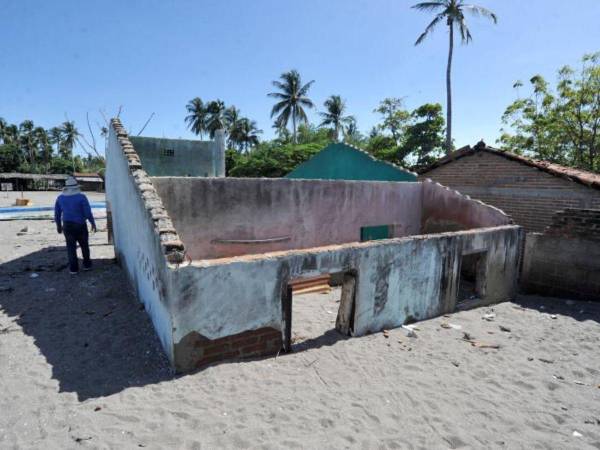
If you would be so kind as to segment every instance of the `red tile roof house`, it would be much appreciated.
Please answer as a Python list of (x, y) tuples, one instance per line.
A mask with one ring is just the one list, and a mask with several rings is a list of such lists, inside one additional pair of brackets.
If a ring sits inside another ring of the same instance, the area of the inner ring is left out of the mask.
[(420, 179), (431, 179), (457, 190), (464, 194), (500, 208), (527, 231), (521, 286), (526, 292), (574, 298), (600, 300), (600, 174), (533, 159), (492, 148), (481, 142), (473, 147), (464, 147), (439, 160), (420, 172)]
[(556, 211), (568, 208), (600, 209), (600, 175), (582, 170), (533, 159), (492, 148), (481, 142), (473, 147), (466, 146), (442, 158), (419, 172), (419, 178), (432, 180), (499, 208), (512, 217), (515, 222), (524, 227), (526, 231), (542, 232), (552, 224), (552, 217)]
[[(150, 176), (120, 121), (112, 120), (107, 145), (106, 187), (112, 215), (115, 252), (153, 323), (165, 351), (176, 370), (183, 372), (221, 361), (272, 354), (290, 349), (293, 320), (291, 313), (293, 281), (340, 272), (344, 274), (336, 328), (342, 335), (359, 336), (456, 310), (463, 267), (472, 271), (479, 305), (508, 300), (515, 295), (523, 230), (501, 211), (430, 181), (410, 182)], [(361, 242), (361, 228), (386, 226), (391, 232), (387, 239)]]

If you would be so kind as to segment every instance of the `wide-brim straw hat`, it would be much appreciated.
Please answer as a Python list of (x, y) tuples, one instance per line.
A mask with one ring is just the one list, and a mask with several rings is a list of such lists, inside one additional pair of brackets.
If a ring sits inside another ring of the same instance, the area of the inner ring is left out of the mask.
[(63, 189), (63, 194), (66, 195), (74, 195), (78, 193), (80, 193), (80, 186), (79, 186), (77, 181), (74, 177), (70, 176), (65, 180), (65, 185)]

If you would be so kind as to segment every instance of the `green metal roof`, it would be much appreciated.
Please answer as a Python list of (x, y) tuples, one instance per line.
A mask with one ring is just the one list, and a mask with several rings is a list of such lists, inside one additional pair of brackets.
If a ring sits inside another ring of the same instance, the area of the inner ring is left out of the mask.
[(303, 179), (325, 179), (379, 181), (417, 181), (417, 175), (414, 173), (387, 162), (378, 160), (367, 152), (343, 143), (332, 143), (326, 147), (310, 159), (297, 167), (284, 178)]

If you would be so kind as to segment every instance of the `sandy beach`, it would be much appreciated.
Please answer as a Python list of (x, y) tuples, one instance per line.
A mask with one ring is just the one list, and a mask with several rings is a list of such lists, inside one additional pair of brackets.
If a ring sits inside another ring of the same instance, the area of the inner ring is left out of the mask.
[[(107, 240), (105, 219), (98, 222), (99, 232), (91, 237), (94, 270), (73, 277), (68, 274), (63, 238), (50, 220), (0, 221), (0, 449), (59, 448), (183, 448), (187, 449), (244, 448), (277, 449), (281, 448), (440, 449), (456, 448), (549, 449), (600, 449), (600, 303), (522, 296), (512, 302), (456, 313), (415, 324), (415, 337), (409, 337), (404, 329), (396, 329), (359, 338), (344, 338), (333, 329), (340, 292), (294, 296), (294, 353), (269, 358), (223, 363), (183, 377), (172, 373), (145, 311), (133, 294)], [(36, 204), (50, 203), (54, 195), (36, 196)]]

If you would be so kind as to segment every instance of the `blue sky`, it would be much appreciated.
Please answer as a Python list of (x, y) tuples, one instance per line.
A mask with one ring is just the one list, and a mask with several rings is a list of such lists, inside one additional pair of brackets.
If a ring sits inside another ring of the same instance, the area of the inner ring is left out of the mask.
[[(349, 112), (357, 117), (360, 130), (366, 133), (379, 119), (372, 111), (383, 97), (404, 97), (409, 109), (429, 101), (445, 104), (445, 67), (447, 55), (447, 33), (442, 26), (421, 47), (412, 45), (431, 17), (409, 8), (415, 0), (303, 0), (294, 2), (278, 0), (165, 0), (77, 1), (5, 0), (0, 18), (1, 53), (0, 60), (0, 116), (15, 124), (27, 118), (48, 128), (70, 118), (85, 132), (87, 111), (95, 122), (101, 122), (100, 108), (110, 116), (122, 105), (122, 121), (135, 135), (152, 112), (156, 113), (143, 135), (175, 137), (193, 137), (184, 124), (186, 102), (197, 95), (206, 100), (219, 98), (240, 108), (243, 114), (257, 121), (266, 138), (272, 136), (270, 112), (273, 101), (265, 95), (272, 90), (271, 81), (290, 68), (298, 69), (305, 80), (316, 80), (310, 96), (320, 108), (328, 95), (341, 94), (347, 101)], [(456, 45), (453, 74), (454, 134), (456, 145), (474, 144), (480, 137), (493, 144), (499, 133), (501, 112), (514, 98), (513, 82), (539, 73), (553, 80), (558, 67), (565, 64), (577, 65), (582, 54), (600, 50), (600, 0), (480, 0), (476, 3), (494, 10), (500, 19), (496, 26), (481, 18), (468, 18), (474, 41), (468, 46)], [(310, 119), (319, 120), (316, 111)]]

